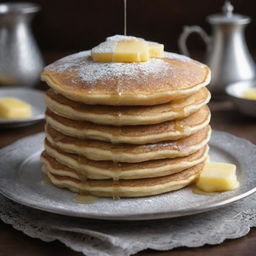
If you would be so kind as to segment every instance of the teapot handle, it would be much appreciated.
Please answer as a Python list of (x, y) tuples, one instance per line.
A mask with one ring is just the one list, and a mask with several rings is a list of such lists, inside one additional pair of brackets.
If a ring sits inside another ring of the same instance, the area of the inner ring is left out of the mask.
[(206, 44), (207, 45), (209, 44), (210, 40), (210, 38), (204, 30), (199, 26), (184, 26), (183, 31), (180, 36), (178, 40), (178, 45), (181, 52), (183, 54), (187, 56), (190, 56), (187, 46), (187, 40), (188, 36), (192, 33), (198, 33)]

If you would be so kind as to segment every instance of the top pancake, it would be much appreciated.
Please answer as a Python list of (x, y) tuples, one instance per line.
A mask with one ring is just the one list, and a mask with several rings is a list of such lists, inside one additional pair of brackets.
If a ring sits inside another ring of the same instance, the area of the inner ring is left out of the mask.
[(153, 58), (146, 62), (134, 63), (98, 63), (93, 61), (90, 56), (90, 51), (84, 51), (79, 53), (68, 56), (53, 63), (45, 68), (41, 75), (42, 79), (48, 83), (48, 85), (64, 96), (73, 100), (88, 104), (119, 105), (153, 105), (165, 103), (169, 101), (191, 95), (209, 83), (210, 79), (210, 71), (207, 66), (184, 56), (172, 53), (165, 53), (165, 58)]

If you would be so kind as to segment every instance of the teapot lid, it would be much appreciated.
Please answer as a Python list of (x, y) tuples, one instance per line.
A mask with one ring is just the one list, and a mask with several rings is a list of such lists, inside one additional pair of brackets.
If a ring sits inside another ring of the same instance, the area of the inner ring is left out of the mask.
[(250, 17), (238, 14), (234, 14), (233, 11), (234, 8), (232, 4), (228, 1), (226, 1), (222, 8), (222, 12), (224, 13), (209, 15), (207, 18), (208, 22), (212, 24), (248, 24), (250, 21)]

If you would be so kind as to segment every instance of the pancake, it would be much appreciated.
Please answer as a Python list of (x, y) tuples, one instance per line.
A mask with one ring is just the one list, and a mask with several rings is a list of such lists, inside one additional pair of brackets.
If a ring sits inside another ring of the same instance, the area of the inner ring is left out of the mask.
[(79, 139), (62, 134), (47, 124), (45, 128), (47, 140), (54, 146), (66, 152), (80, 154), (78, 155), (84, 156), (92, 160), (109, 160), (117, 162), (140, 162), (159, 159), (182, 157), (192, 154), (206, 145), (210, 137), (210, 126), (205, 127), (196, 133), (188, 137), (174, 141), (168, 141), (151, 144), (142, 145), (122, 144), (113, 144), (106, 142), (88, 139)]
[(210, 92), (204, 87), (194, 94), (183, 99), (171, 101), (165, 104), (150, 106), (118, 106), (88, 105), (70, 100), (60, 94), (56, 93), (53, 89), (49, 89), (46, 94), (45, 100), (48, 107), (51, 111), (61, 116), (74, 120), (78, 120), (87, 121), (100, 124), (106, 124), (118, 126), (129, 125), (137, 125), (154, 124), (172, 120), (184, 118), (197, 111), (209, 102), (210, 98)]
[[(153, 177), (157, 177), (164, 176), (179, 172), (191, 167), (201, 162), (206, 160), (208, 153), (208, 146), (204, 146), (203, 148), (188, 156), (179, 158), (169, 159), (155, 160), (137, 163), (115, 163), (111, 161), (94, 161), (78, 155), (64, 152), (54, 147), (46, 140), (45, 143), (45, 150), (42, 154), (41, 159), (44, 164), (47, 165), (47, 162), (56, 161), (75, 170), (74, 174), (73, 178), (79, 178), (83, 181), (86, 177), (90, 179), (137, 179)], [(65, 176), (69, 176), (69, 173), (62, 173), (61, 175)]]
[(168, 121), (158, 124), (134, 126), (115, 126), (94, 124), (86, 121), (78, 121), (72, 120), (59, 116), (48, 110), (46, 112), (46, 121), (55, 129), (66, 135), (78, 138), (87, 139), (93, 139), (111, 142), (112, 143), (119, 143), (142, 144), (154, 143), (162, 141), (175, 140), (188, 136), (195, 133), (209, 124), (210, 120), (210, 112), (208, 107), (204, 105), (200, 110), (181, 120), (172, 121)]
[(210, 69), (205, 65), (184, 56), (172, 53), (165, 53), (165, 58), (153, 58), (146, 62), (134, 63), (102, 63), (94, 62), (90, 56), (90, 51), (84, 51), (63, 58), (51, 64), (45, 68), (41, 75), (41, 79), (44, 81), (57, 92), (72, 100), (88, 104), (119, 105), (153, 105), (166, 103), (172, 100), (184, 97), (195, 93), (208, 84), (210, 80)]
[(121, 180), (117, 182), (114, 182), (110, 180), (90, 180), (82, 181), (78, 179), (60, 175), (55, 173), (71, 172), (75, 172), (70, 168), (65, 166), (55, 161), (55, 163), (51, 162), (47, 165), (43, 165), (43, 170), (47, 175), (50, 179), (53, 184), (57, 186), (62, 188), (66, 188), (74, 192), (83, 193), (90, 193), (90, 194), (102, 197), (111, 197), (115, 198), (124, 197), (135, 197), (150, 196), (177, 190), (186, 186), (195, 181), (198, 176), (203, 168), (204, 162), (187, 169), (181, 172), (167, 176), (162, 177), (154, 178), (131, 180)]

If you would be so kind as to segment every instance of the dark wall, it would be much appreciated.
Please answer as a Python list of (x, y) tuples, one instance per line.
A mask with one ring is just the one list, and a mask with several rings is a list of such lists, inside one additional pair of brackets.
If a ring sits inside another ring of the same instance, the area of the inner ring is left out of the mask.
[[(67, 50), (76, 51), (93, 47), (110, 35), (123, 33), (123, 0), (34, 0), (30, 1), (40, 4), (42, 9), (35, 19), (33, 25), (33, 30), (42, 50)], [(182, 30), (183, 25), (190, 25), (195, 24), (200, 25), (210, 33), (210, 26), (206, 21), (206, 16), (220, 11), (224, 1), (222, 0), (128, 0), (128, 5), (127, 16), (128, 34), (143, 37), (146, 39), (164, 43), (167, 50), (177, 51), (177, 39)], [(235, 7), (235, 11), (244, 14), (248, 15), (252, 18), (252, 22), (248, 27), (246, 31), (246, 38), (251, 50), (256, 48), (256, 0), (233, 0), (232, 3)], [(203, 43), (195, 36), (191, 36), (190, 43), (192, 49), (197, 50), (203, 49)]]

